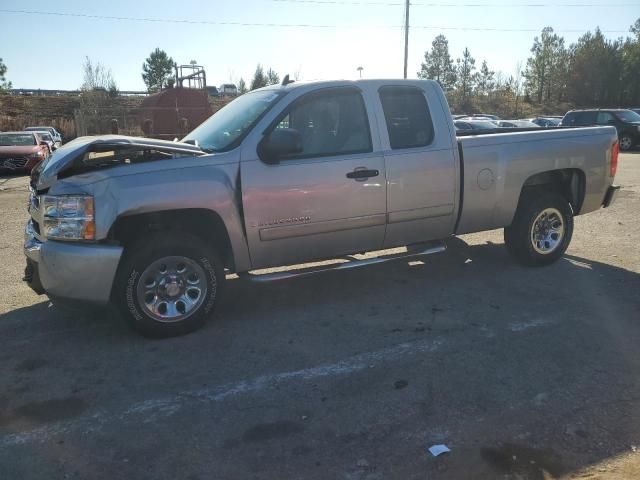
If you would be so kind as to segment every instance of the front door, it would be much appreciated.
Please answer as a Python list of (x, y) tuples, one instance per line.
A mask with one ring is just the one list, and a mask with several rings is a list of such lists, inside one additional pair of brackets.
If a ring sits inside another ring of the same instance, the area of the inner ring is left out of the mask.
[(336, 87), (313, 92), (295, 99), (266, 131), (265, 136), (278, 127), (298, 130), (302, 138), (302, 152), (281, 158), (277, 164), (267, 164), (260, 160), (257, 152), (251, 152), (251, 158), (242, 158), (241, 175), (245, 224), (253, 269), (299, 263), (314, 259), (329, 258), (344, 254), (381, 248), (385, 232), (386, 210), (386, 189), (384, 159), (379, 150), (377, 137), (372, 141), (370, 115), (367, 111), (360, 90), (354, 87)]

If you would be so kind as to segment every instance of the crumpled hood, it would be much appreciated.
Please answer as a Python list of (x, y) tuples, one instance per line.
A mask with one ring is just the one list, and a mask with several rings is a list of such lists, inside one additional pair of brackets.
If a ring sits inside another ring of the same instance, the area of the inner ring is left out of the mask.
[(49, 188), (56, 180), (59, 174), (73, 165), (76, 160), (80, 158), (87, 152), (97, 147), (106, 150), (110, 147), (137, 146), (153, 148), (184, 153), (203, 154), (202, 150), (198, 147), (187, 143), (169, 141), (140, 137), (135, 137), (115, 135), (105, 135), (101, 136), (93, 136), (79, 137), (59, 148), (32, 173), (32, 184), (38, 190)]

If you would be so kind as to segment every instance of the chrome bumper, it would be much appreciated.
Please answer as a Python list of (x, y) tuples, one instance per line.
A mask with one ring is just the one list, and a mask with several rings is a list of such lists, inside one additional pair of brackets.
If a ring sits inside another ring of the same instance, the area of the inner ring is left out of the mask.
[[(36, 293), (42, 293), (42, 289), (50, 296), (58, 298), (83, 301), (104, 304), (109, 302), (112, 286), (123, 249), (118, 246), (51, 241), (41, 242), (36, 237), (30, 220), (25, 230), (24, 252), (27, 258), (27, 269), (31, 274), (25, 274), (25, 280)], [(34, 279), (38, 279), (39, 285), (34, 283)]]

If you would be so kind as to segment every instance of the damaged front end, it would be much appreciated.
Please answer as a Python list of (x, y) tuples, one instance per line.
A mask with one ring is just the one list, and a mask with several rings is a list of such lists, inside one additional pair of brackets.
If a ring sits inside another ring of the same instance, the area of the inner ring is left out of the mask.
[(45, 161), (32, 171), (31, 185), (34, 190), (40, 191), (48, 189), (56, 180), (91, 171), (128, 164), (134, 164), (185, 157), (193, 157), (207, 154), (196, 145), (182, 142), (158, 140), (140, 137), (133, 137), (113, 135), (95, 137), (80, 137), (58, 149)]

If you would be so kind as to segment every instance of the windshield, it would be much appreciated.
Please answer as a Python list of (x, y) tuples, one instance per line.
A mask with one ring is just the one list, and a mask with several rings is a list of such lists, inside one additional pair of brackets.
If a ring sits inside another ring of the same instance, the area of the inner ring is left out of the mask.
[(29, 146), (36, 145), (36, 141), (34, 136), (29, 134), (0, 134), (0, 146)]
[(637, 113), (633, 111), (629, 110), (622, 110), (624, 111), (620, 111), (616, 112), (616, 116), (621, 120), (627, 122), (640, 122), (640, 115)]
[(202, 150), (210, 153), (226, 151), (236, 147), (255, 124), (282, 97), (285, 93), (271, 90), (262, 90), (243, 95), (230, 103), (217, 112), (182, 140), (183, 141), (195, 140)]
[(39, 132), (38, 134), (42, 139), (43, 140), (48, 141), (52, 141), (52, 138), (50, 134), (46, 132)]

